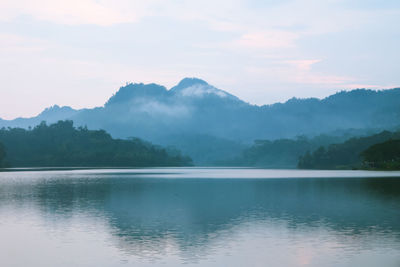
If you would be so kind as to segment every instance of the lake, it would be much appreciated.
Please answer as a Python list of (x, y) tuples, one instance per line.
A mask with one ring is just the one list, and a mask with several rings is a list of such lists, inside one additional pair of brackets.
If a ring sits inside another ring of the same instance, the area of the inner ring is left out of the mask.
[(148, 169), (111, 169), (51, 170), (41, 171), (23, 170), (0, 173), (0, 266), (201, 266), (364, 266), (400, 267), (400, 177), (400, 172), (278, 170), (231, 168), (152, 168)]

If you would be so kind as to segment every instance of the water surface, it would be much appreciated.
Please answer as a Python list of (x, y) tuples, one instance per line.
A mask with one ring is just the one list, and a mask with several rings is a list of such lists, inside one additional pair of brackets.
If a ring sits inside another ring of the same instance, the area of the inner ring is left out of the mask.
[(154, 168), (148, 169), (32, 171), (0, 172), (0, 266), (175, 266), (179, 265), (192, 266), (380, 266), (400, 267), (400, 183), (400, 172), (269, 170), (251, 169), (177, 168)]

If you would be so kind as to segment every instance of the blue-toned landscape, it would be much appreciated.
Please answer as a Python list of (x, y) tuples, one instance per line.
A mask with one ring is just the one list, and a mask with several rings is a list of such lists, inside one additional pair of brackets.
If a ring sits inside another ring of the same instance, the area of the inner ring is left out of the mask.
[(121, 266), (278, 267), (400, 267), (400, 2), (396, 0), (201, 0), (0, 0), (0, 267), (117, 267)]
[(1, 164), (10, 167), (40, 167), (53, 166), (86, 167), (191, 166), (236, 166), (273, 168), (334, 169), (400, 169), (400, 152), (398, 144), (384, 144), (400, 138), (400, 88), (377, 91), (360, 89), (337, 93), (321, 100), (316, 98), (302, 99), (293, 98), (284, 103), (259, 106), (250, 104), (197, 78), (186, 78), (170, 89), (156, 84), (129, 84), (121, 88), (102, 106), (91, 109), (75, 110), (69, 107), (54, 106), (46, 109), (35, 117), (10, 120), (0, 120), (0, 141), (6, 151)]

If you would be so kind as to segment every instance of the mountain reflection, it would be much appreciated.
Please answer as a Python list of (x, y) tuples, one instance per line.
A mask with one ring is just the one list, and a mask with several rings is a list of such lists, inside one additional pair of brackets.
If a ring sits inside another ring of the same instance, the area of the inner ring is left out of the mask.
[(339, 235), (358, 235), (371, 231), (390, 231), (391, 237), (400, 238), (400, 180), (393, 178), (340, 178), (320, 179), (316, 178), (302, 179), (173, 179), (154, 178), (148, 179), (127, 173), (111, 178), (103, 177), (87, 177), (37, 180), (30, 183), (5, 183), (0, 188), (0, 207), (8, 204), (19, 205), (35, 203), (45, 218), (66, 219), (77, 213), (98, 217), (107, 222), (115, 239), (117, 246), (133, 253), (137, 250), (141, 255), (162, 252), (172, 242), (179, 247), (182, 253), (195, 247), (199, 253), (207, 248), (209, 242), (216, 242), (221, 234), (228, 238), (233, 228), (248, 223), (271, 223), (283, 224), (295, 230), (299, 228), (327, 227)]

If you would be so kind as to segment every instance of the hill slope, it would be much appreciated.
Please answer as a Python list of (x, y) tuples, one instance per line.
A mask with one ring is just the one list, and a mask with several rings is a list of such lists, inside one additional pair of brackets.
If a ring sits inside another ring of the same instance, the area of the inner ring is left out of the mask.
[[(375, 157), (373, 155), (377, 156), (383, 153), (381, 145), (376, 147), (374, 145), (386, 142), (392, 139), (396, 140), (400, 140), (400, 131), (395, 132), (383, 131), (383, 132), (369, 136), (364, 137), (352, 138), (342, 143), (332, 144), (326, 147), (322, 146), (311, 153), (307, 152), (299, 158), (298, 167), (304, 169), (342, 169), (363, 168), (363, 161), (384, 161), (384, 159), (379, 160)], [(367, 157), (363, 159), (363, 155), (368, 155)]]

